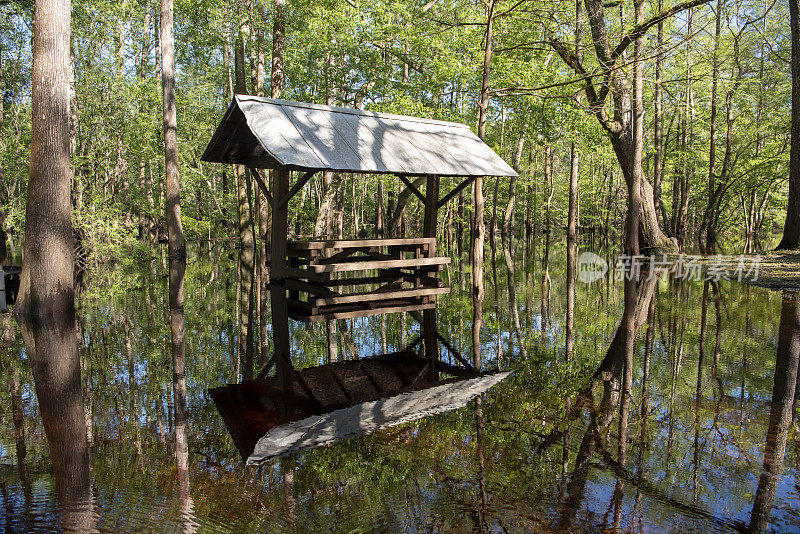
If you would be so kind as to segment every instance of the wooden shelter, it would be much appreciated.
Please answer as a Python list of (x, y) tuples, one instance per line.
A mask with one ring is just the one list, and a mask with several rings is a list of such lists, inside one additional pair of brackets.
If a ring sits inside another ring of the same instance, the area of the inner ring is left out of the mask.
[[(431, 376), (437, 372), (439, 341), (465, 365), (470, 367), (436, 331), (435, 297), (448, 291), (434, 275), (450, 259), (436, 256), (436, 231), (438, 210), (479, 176), (517, 176), (516, 172), (464, 124), (242, 95), (235, 96), (202, 156), (203, 161), (246, 165), (271, 207), (270, 288), (275, 352), (269, 365), (275, 364), (286, 388), (290, 387), (291, 364), (288, 317), (308, 321), (333, 319), (404, 311), (421, 312), (422, 336)], [(287, 214), (289, 200), (319, 171), (383, 174), (395, 174), (424, 204), (423, 235), (416, 239), (395, 239), (340, 241), (288, 241)], [(442, 197), (439, 189), (441, 176), (463, 177), (459, 184)], [(426, 176), (424, 193), (418, 190), (408, 178), (412, 176)], [(258, 169), (273, 169), (271, 187)], [(290, 183), (291, 171), (298, 171), (294, 183)], [(350, 273), (334, 279), (333, 273)]]

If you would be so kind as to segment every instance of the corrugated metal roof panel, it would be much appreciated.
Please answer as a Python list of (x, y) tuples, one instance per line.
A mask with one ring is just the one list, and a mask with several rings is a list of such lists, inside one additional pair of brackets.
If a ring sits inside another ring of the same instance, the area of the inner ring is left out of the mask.
[[(264, 165), (275, 159), (275, 165), (301, 169), (406, 174), (436, 174), (444, 176), (515, 176), (516, 172), (465, 125), (443, 121), (242, 95), (237, 95), (202, 156), (205, 161)], [(242, 143), (241, 137), (250, 132), (242, 132), (243, 122), (261, 145), (265, 158), (252, 154), (243, 155), (229, 149)]]

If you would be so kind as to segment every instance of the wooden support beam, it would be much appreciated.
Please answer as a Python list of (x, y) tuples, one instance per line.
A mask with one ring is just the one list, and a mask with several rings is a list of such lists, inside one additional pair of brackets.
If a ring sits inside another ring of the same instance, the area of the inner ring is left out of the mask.
[(436, 335), (438, 340), (442, 343), (445, 347), (467, 370), (472, 371), (476, 371), (473, 365), (468, 362), (459, 352), (455, 350), (449, 342), (437, 331)]
[[(263, 180), (259, 172), (253, 167), (248, 167), (249, 170), (259, 186), (262, 192), (271, 206), (274, 206), (274, 200), (272, 195), (269, 189), (266, 184)], [(288, 174), (288, 171), (282, 171), (285, 172)]]
[(442, 207), (453, 198), (462, 190), (473, 182), (478, 176), (473, 176), (468, 178), (462, 182), (447, 194), (447, 195), (437, 202), (437, 209)]
[(423, 204), (426, 202), (425, 196), (414, 186), (412, 182), (408, 180), (408, 178), (403, 175), (398, 175), (399, 179), (403, 182), (410, 191), (416, 195)]
[(257, 375), (256, 380), (262, 380), (266, 378), (271, 370), (275, 364), (275, 353), (273, 353), (266, 365), (262, 369)]
[[(424, 205), (423, 238), (434, 238), (433, 242), (428, 245), (427, 256), (429, 260), (434, 258), (436, 254), (436, 244), (435, 240), (437, 232), (438, 213), (439, 175), (428, 175), (427, 179)], [(428, 367), (428, 379), (434, 381), (438, 379), (438, 372), (435, 364), (439, 359), (439, 348), (437, 336), (437, 316), (435, 307), (423, 311), (422, 333), (424, 338), (425, 351)]]
[(298, 179), (286, 195), (280, 198), (277, 205), (280, 207), (284, 207), (288, 206), (288, 203), (318, 171), (309, 171), (304, 174), (300, 179)]
[[(277, 378), (287, 392), (292, 386), (292, 369), (288, 317), (288, 304), (285, 280), (286, 274), (288, 226), (286, 205), (280, 207), (273, 204), (272, 217), (270, 260), (270, 291), (272, 315), (274, 352), (277, 369)], [(289, 186), (289, 171), (284, 169), (276, 169), (273, 174), (274, 185), (276, 196), (282, 198), (287, 193)]]

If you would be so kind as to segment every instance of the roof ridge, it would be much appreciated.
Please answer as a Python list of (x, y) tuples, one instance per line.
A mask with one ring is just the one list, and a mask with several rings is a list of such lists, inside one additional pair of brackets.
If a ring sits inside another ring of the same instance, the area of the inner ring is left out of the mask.
[(251, 100), (284, 106), (298, 107), (356, 115), (368, 116), (413, 122), (435, 124), (450, 127), (465, 128), (470, 129), (468, 125), (461, 123), (449, 121), (381, 112), (377, 112), (353, 108), (333, 106), (298, 101), (279, 99), (243, 94), (235, 94), (234, 98), (242, 100)]

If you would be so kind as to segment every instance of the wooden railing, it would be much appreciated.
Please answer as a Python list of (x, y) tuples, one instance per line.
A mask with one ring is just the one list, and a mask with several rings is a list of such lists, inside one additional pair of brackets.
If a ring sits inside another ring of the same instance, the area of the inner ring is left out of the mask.
[(288, 266), (286, 270), (286, 283), (289, 312), (293, 318), (304, 321), (350, 318), (389, 313), (429, 309), (435, 307), (435, 298), (450, 291), (436, 277), (436, 273), (445, 265), (450, 263), (450, 258), (435, 256), (436, 238), (414, 238), (408, 239), (302, 241), (287, 242)]

